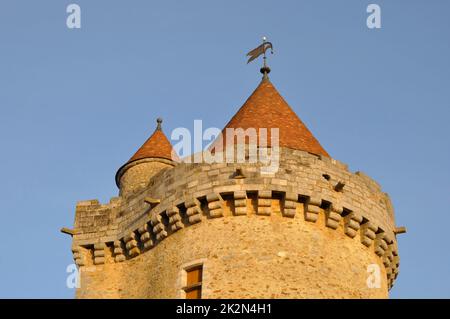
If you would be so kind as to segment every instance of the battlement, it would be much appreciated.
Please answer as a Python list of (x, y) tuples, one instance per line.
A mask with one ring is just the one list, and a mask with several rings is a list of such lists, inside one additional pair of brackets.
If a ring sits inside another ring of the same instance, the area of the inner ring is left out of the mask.
[[(157, 128), (131, 158), (117, 171), (116, 182), (120, 189), (119, 196), (104, 205), (95, 200), (79, 202), (76, 209), (75, 228), (61, 230), (73, 236), (73, 255), (81, 275), (81, 288), (77, 290), (77, 297), (174, 298), (200, 297), (205, 298), (386, 298), (398, 273), (399, 261), (396, 234), (406, 231), (395, 226), (394, 213), (389, 196), (381, 190), (380, 185), (362, 172), (351, 172), (345, 164), (333, 159), (278, 92), (265, 73), (259, 85), (225, 127), (210, 147), (211, 152), (197, 153), (179, 161), (170, 142), (162, 131), (162, 119), (157, 119)], [(194, 268), (198, 278), (192, 282)]]
[(180, 163), (153, 176), (146, 187), (128, 196), (126, 201), (119, 197), (111, 199), (110, 203), (101, 205), (96, 199), (77, 203), (73, 244), (74, 258), (79, 266), (89, 266), (124, 262), (151, 251), (167, 238), (188, 229), (201, 227), (218, 218), (225, 220), (237, 218), (282, 218), (293, 219), (343, 233), (347, 238), (360, 241), (361, 245), (374, 252), (385, 267), (388, 284), (390, 288), (398, 273), (399, 260), (395, 231), (394, 215), (389, 197), (381, 189), (379, 184), (361, 172), (351, 173), (345, 164), (333, 159), (287, 148), (281, 148), (278, 172), (271, 174), (261, 174), (260, 164), (232, 163), (210, 164), (194, 164)]

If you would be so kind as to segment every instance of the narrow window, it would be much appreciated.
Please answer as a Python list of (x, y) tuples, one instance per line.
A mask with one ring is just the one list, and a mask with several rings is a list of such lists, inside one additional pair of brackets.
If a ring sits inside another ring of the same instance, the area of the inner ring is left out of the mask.
[(183, 288), (186, 294), (186, 299), (201, 299), (202, 281), (203, 265), (199, 265), (186, 269), (186, 286)]

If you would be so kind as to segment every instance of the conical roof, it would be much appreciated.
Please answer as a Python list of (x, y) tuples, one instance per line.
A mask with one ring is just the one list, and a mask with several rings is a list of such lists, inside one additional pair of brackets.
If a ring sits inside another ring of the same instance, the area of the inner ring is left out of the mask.
[[(249, 128), (255, 128), (257, 132), (259, 141), (259, 128), (267, 128), (267, 144), (270, 145), (270, 128), (279, 128), (279, 146), (294, 149), (306, 151), (310, 153), (329, 157), (329, 155), (305, 125), (282, 97), (274, 86), (269, 80), (266, 75), (259, 85), (239, 110), (231, 119), (222, 131), (224, 146), (228, 145), (234, 141), (226, 141), (226, 128), (241, 128), (245, 130)], [(216, 141), (213, 147), (217, 150), (219, 146)]]
[(165, 159), (172, 160), (172, 153), (173, 149), (170, 142), (162, 131), (161, 126), (162, 120), (158, 118), (158, 125), (154, 132), (136, 152), (129, 160), (128, 163), (141, 159), (148, 158), (161, 158)]
[(157, 127), (153, 133), (145, 142), (127, 162), (119, 168), (116, 174), (115, 181), (116, 179), (116, 183), (120, 188), (120, 179), (123, 174), (130, 165), (128, 165), (132, 163), (142, 159), (151, 158), (157, 158), (169, 160), (174, 161), (178, 161), (178, 158), (170, 142), (167, 138), (163, 132), (161, 127), (162, 119), (158, 118), (157, 121)]

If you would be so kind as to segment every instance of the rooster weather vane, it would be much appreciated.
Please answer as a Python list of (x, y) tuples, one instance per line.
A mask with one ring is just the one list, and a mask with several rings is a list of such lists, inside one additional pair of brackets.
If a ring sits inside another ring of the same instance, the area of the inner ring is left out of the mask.
[(268, 38), (264, 37), (262, 38), (263, 42), (261, 45), (247, 53), (247, 57), (248, 55), (249, 57), (247, 64), (257, 58), (261, 55), (263, 55), (263, 67), (259, 71), (263, 74), (263, 78), (267, 78), (268, 73), (270, 72), (270, 68), (267, 66), (266, 61), (266, 51), (269, 47), (271, 50), (271, 54), (273, 54), (273, 46), (271, 42), (267, 42), (266, 39)]

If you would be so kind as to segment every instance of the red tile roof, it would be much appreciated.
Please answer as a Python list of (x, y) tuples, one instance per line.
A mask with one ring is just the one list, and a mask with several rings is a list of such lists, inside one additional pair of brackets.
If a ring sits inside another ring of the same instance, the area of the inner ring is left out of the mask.
[(177, 154), (173, 150), (172, 146), (170, 142), (162, 131), (161, 127), (162, 119), (158, 118), (157, 121), (158, 125), (154, 132), (146, 141), (128, 161), (117, 170), (115, 178), (117, 186), (120, 188), (120, 179), (121, 177), (129, 166), (129, 164), (142, 159), (151, 158), (158, 158), (170, 160), (175, 161), (179, 161)]
[(129, 160), (128, 163), (141, 159), (148, 158), (162, 158), (172, 160), (172, 152), (173, 148), (170, 142), (162, 131), (160, 124), (161, 124), (162, 120), (158, 119), (158, 126), (154, 132), (146, 141)]
[(130, 162), (141, 159), (148, 158), (162, 158), (171, 160), (172, 147), (169, 141), (163, 132), (157, 129), (151, 136), (138, 150), (130, 159), (128, 162)]
[[(222, 131), (223, 136), (226, 136), (226, 128), (241, 128), (245, 130), (249, 128), (255, 128), (259, 133), (259, 128), (267, 128), (267, 140), (269, 146), (270, 144), (270, 128), (279, 128), (279, 146), (294, 149), (306, 151), (318, 155), (323, 155), (329, 157), (329, 155), (296, 114), (290, 107), (279, 93), (271, 82), (265, 77), (244, 104), (232, 118)], [(231, 143), (233, 141), (225, 141), (224, 145)], [(217, 151), (217, 141), (213, 145)]]

